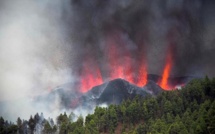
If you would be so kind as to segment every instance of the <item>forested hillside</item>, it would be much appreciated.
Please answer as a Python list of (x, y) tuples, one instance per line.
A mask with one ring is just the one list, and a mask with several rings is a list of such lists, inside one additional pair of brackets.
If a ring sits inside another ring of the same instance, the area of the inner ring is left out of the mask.
[(136, 134), (154, 134), (158, 133), (183, 134), (211, 134), (215, 133), (215, 78), (211, 79), (206, 77), (203, 79), (197, 79), (193, 80), (181, 89), (163, 92), (155, 97), (148, 96), (143, 98), (144, 97), (137, 96), (132, 100), (125, 100), (119, 105), (111, 105), (107, 108), (96, 107), (94, 113), (86, 116), (86, 118), (79, 116), (76, 122), (72, 121), (76, 116), (72, 113), (68, 115), (65, 113), (58, 116), (55, 123), (54, 123), (53, 119), (45, 119), (42, 114), (36, 114), (35, 116), (31, 116), (29, 120), (22, 120), (18, 118), (15, 124), (9, 122), (0, 117), (0, 133), (45, 133), (58, 133), (63, 134), (67, 133), (82, 134), (96, 134), (103, 133), (101, 134), (113, 133)]

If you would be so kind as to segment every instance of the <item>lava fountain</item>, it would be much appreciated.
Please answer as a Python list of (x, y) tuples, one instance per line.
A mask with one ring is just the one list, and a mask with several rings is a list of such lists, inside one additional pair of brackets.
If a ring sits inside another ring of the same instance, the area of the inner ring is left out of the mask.
[(164, 69), (163, 71), (161, 80), (158, 83), (158, 84), (162, 89), (167, 90), (171, 90), (175, 89), (175, 86), (170, 85), (168, 82), (168, 81), (171, 71), (173, 64), (173, 59), (175, 47), (174, 34), (171, 33), (173, 32), (170, 32), (167, 37), (168, 37), (169, 45), (168, 44), (166, 59)]
[(91, 89), (93, 87), (99, 85), (103, 83), (103, 81), (100, 69), (99, 68), (93, 59), (89, 59), (89, 57), (87, 61), (83, 64), (81, 74), (81, 82), (80, 84), (81, 92), (84, 93)]
[(127, 47), (127, 43), (119, 33), (115, 32), (113, 33), (115, 34), (107, 35), (106, 44), (106, 48), (105, 57), (107, 57), (107, 62), (109, 66), (108, 69), (110, 73), (108, 79), (111, 80), (119, 78), (125, 79), (131, 83), (136, 85), (142, 87), (147, 83), (147, 70), (145, 62), (145, 58), (144, 56), (140, 58), (142, 62), (141, 61), (138, 67), (132, 66), (137, 64), (132, 59), (131, 53)]
[[(124, 79), (129, 82), (140, 87), (143, 87), (147, 82), (147, 68), (145, 56), (139, 56), (139, 55), (143, 55), (142, 51), (138, 52), (139, 59), (140, 62), (137, 64), (132, 57), (132, 53), (127, 46), (128, 46), (127, 42), (120, 33), (116, 32), (110, 33), (112, 34), (107, 35), (105, 45), (104, 59), (106, 68), (102, 70), (104, 74), (108, 74), (106, 76), (102, 76), (101, 70), (94, 60), (96, 58), (92, 58), (92, 55), (88, 55), (85, 59), (82, 66), (81, 73), (81, 79), (80, 84), (81, 92), (85, 93), (93, 87), (101, 84), (104, 82), (103, 79), (108, 81), (120, 78)], [(140, 50), (135, 50), (138, 51)]]
[(171, 52), (168, 52), (166, 59), (166, 63), (162, 74), (162, 78), (160, 82), (158, 84), (161, 88), (167, 90), (171, 90), (171, 88), (168, 84), (168, 79), (170, 75), (170, 73), (172, 66), (172, 57)]
[[(103, 69), (101, 74), (101, 69), (95, 61), (95, 57), (92, 59), (92, 55), (88, 55), (84, 62), (82, 66), (81, 76), (81, 80), (80, 84), (81, 90), (84, 93), (88, 91), (93, 87), (101, 84), (104, 82), (116, 79), (121, 78), (137, 86), (142, 87), (146, 85), (148, 80), (147, 65), (144, 44), (139, 48), (133, 51), (128, 48), (128, 43), (119, 32), (113, 32), (106, 36), (104, 53), (103, 62), (105, 67)], [(167, 54), (165, 60), (165, 65), (163, 70), (161, 79), (156, 82), (162, 89), (167, 90), (171, 90), (176, 88), (175, 84), (169, 82), (170, 73), (173, 66), (173, 55), (175, 43), (173, 41), (171, 37), (170, 40), (169, 46), (167, 50)], [(137, 59), (134, 61), (135, 57)]]
[(137, 86), (142, 87), (145, 85), (146, 85), (147, 81), (148, 81), (147, 78), (147, 69), (145, 64), (142, 64), (139, 69), (138, 75), (139, 74), (137, 83), (135, 83)]

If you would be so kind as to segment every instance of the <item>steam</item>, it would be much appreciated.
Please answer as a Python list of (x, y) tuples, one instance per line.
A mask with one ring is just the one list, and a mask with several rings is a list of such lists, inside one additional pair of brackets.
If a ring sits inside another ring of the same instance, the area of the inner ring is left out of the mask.
[[(50, 110), (55, 111), (52, 115), (57, 115), (57, 113), (63, 111), (61, 104), (57, 98), (51, 109), (45, 106), (51, 103), (47, 99), (43, 104), (32, 101), (32, 98), (42, 95), (47, 94), (56, 87), (65, 83), (74, 83), (80, 80), (82, 76), (83, 65), (88, 66), (93, 70), (99, 69), (104, 80), (108, 79), (110, 65), (107, 61), (107, 57), (108, 39), (115, 43), (115, 47), (117, 51), (118, 61), (121, 63), (127, 63), (127, 59), (131, 60), (132, 69), (136, 70), (142, 63), (147, 64), (147, 73), (161, 74), (165, 63), (165, 59), (168, 46), (173, 47), (173, 62), (171, 74), (179, 76), (186, 75), (204, 75), (215, 76), (214, 63), (215, 24), (214, 9), (215, 3), (208, 0), (193, 0), (189, 1), (183, 0), (166, 0), (162, 1), (156, 0), (111, 0), (107, 1), (95, 0), (39, 0), (35, 1), (31, 0), (21, 0), (17, 1), (1, 0), (0, 5), (0, 61), (1, 65), (0, 74), (0, 95), (1, 107), (0, 114), (10, 119), (15, 120), (19, 115), (25, 118), (29, 118), (31, 114), (41, 111), (50, 115)], [(17, 103), (10, 105), (3, 102), (7, 101), (14, 101), (16, 99)], [(69, 88), (67, 91), (70, 93), (78, 89)], [(94, 62), (86, 65), (88, 59)], [(18, 108), (19, 114), (13, 114)], [(137, 75), (133, 71), (133, 75)]]

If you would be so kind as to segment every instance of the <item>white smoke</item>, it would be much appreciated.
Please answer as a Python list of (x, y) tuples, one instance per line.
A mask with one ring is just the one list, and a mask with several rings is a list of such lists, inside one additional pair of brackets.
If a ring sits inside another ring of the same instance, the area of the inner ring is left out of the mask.
[[(3, 116), (10, 120), (16, 120), (18, 116), (28, 119), (30, 115), (40, 111), (42, 112), (46, 111), (45, 104), (37, 105), (31, 102), (32, 97), (46, 93), (55, 87), (61, 84), (72, 81), (72, 71), (68, 66), (66, 59), (68, 53), (71, 53), (71, 48), (67, 52), (67, 47), (71, 46), (65, 38), (61, 18), (64, 7), (68, 1), (61, 2), (61, 0), (22, 0), (16, 1), (8, 0), (4, 0), (0, 2), (0, 25), (0, 64), (1, 62), (0, 71), (0, 103), (2, 107), (0, 111), (0, 116)], [(56, 105), (55, 112), (58, 107)]]

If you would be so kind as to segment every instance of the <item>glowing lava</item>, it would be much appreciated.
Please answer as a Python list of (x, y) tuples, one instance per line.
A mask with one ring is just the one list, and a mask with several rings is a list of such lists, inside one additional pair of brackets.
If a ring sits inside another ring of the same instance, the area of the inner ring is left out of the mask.
[(106, 53), (107, 55), (109, 67), (108, 66), (109, 70), (109, 79), (112, 80), (118, 78), (123, 78), (124, 76), (124, 70), (123, 65), (122, 67), (118, 58), (120, 56), (119, 52), (118, 52), (115, 44), (113, 43), (115, 42), (109, 42), (109, 45)]
[[(120, 78), (127, 80), (129, 82), (141, 87), (145, 85), (147, 82), (147, 69), (145, 63), (146, 62), (142, 62), (142, 63), (138, 68), (136, 71), (135, 66), (131, 66), (136, 64), (132, 62), (131, 52), (129, 50), (126, 46), (126, 44), (127, 42), (116, 32), (117, 33), (107, 36), (106, 42), (107, 40), (105, 56), (107, 57), (107, 64), (109, 65), (108, 69), (110, 73), (109, 74), (109, 80)], [(136, 77), (137, 76), (138, 76), (136, 80), (134, 77), (134, 73)], [(144, 57), (140, 57), (143, 59), (142, 61), (145, 61)]]
[(170, 73), (172, 66), (172, 53), (170, 48), (167, 54), (166, 61), (166, 62), (163, 72), (161, 81), (157, 84), (163, 89), (166, 90), (171, 90), (172, 88), (172, 87), (168, 85), (168, 79), (170, 75)]
[(137, 86), (144, 87), (142, 86), (146, 85), (147, 81), (147, 70), (146, 65), (142, 64), (144, 65), (141, 65), (138, 73), (139, 74), (138, 78), (137, 83), (135, 83)]
[[(83, 66), (81, 77), (81, 85), (80, 83), (81, 92), (85, 93), (86, 92), (92, 88), (92, 87), (102, 84), (103, 82), (102, 76), (100, 70), (92, 60), (88, 60), (87, 63), (86, 62)], [(89, 65), (93, 65), (95, 67), (93, 67)], [(91, 67), (93, 68), (90, 68)]]
[[(102, 68), (102, 75), (100, 69), (98, 65), (95, 61), (95, 56), (93, 59), (90, 53), (84, 61), (82, 66), (81, 75), (81, 79), (80, 84), (81, 92), (85, 93), (93, 87), (104, 83), (103, 79), (108, 81), (120, 78), (124, 79), (129, 82), (138, 86), (141, 87), (145, 86), (148, 80), (147, 66), (146, 57), (146, 52), (144, 47), (144, 42), (140, 42), (140, 44), (143, 44), (140, 48), (132, 49), (130, 48), (128, 43), (124, 36), (116, 31), (107, 35), (105, 40), (104, 53)], [(167, 90), (175, 89), (178, 83), (174, 84), (170, 82), (168, 82), (171, 71), (173, 64), (173, 56), (174, 52), (173, 52), (175, 44), (171, 38), (169, 39), (170, 43), (167, 52), (167, 54), (164, 69), (162, 73), (162, 78), (157, 83), (162, 89)]]

